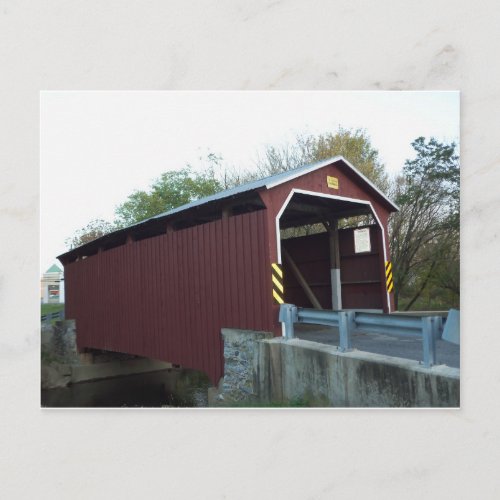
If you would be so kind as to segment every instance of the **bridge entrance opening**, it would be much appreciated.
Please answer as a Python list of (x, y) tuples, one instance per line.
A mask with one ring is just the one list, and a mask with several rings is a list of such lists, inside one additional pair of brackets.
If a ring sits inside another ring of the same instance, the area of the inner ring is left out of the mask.
[(318, 193), (293, 190), (276, 218), (278, 242), (278, 258), (283, 267), (284, 275), (284, 301), (302, 307), (321, 309), (354, 309), (383, 311), (386, 307), (385, 267), (386, 253), (381, 224), (368, 201)]

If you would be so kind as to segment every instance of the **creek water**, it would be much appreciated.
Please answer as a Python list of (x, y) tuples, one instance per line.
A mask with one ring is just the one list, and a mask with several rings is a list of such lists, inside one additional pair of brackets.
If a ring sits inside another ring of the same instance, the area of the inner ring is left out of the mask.
[(41, 406), (48, 408), (58, 407), (67, 408), (96, 407), (100, 408), (133, 407), (208, 407), (207, 392), (210, 382), (205, 374), (197, 371), (184, 369), (168, 369), (159, 371), (75, 384), (62, 388), (41, 390)]

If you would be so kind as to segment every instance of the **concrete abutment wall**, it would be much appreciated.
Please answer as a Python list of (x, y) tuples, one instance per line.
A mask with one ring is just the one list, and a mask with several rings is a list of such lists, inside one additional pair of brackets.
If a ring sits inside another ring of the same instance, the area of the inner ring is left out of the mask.
[(343, 353), (333, 346), (297, 339), (272, 338), (269, 333), (238, 330), (223, 330), (225, 365), (225, 375), (220, 384), (217, 397), (228, 402), (256, 401), (260, 404), (271, 403), (285, 404), (300, 400), (310, 406), (329, 407), (450, 407), (455, 408), (460, 406), (460, 381), (459, 370), (442, 365), (426, 369), (416, 361), (359, 351)]

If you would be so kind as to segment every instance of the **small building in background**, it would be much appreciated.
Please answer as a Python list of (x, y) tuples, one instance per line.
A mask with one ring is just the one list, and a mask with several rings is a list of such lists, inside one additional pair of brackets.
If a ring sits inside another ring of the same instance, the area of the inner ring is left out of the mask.
[(54, 303), (64, 303), (64, 275), (63, 270), (59, 268), (55, 263), (43, 275), (41, 281), (41, 301), (43, 304)]

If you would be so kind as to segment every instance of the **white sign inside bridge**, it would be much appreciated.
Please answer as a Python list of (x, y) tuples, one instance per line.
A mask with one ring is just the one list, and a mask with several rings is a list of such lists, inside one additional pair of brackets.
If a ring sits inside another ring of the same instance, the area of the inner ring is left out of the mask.
[(354, 239), (355, 253), (367, 252), (371, 252), (370, 233), (369, 228), (364, 228), (362, 229), (358, 229), (354, 230)]

